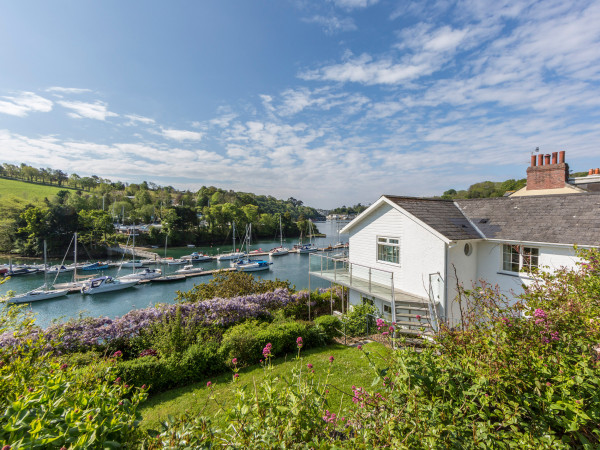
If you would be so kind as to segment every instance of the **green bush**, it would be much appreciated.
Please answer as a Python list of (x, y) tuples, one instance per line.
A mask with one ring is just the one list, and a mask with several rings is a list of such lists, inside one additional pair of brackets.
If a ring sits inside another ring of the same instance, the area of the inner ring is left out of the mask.
[(268, 342), (272, 344), (272, 354), (276, 356), (297, 352), (296, 338), (303, 337), (303, 347), (308, 348), (322, 345), (324, 341), (320, 336), (317, 329), (310, 322), (292, 321), (267, 323), (251, 320), (230, 328), (224, 334), (220, 350), (223, 360), (227, 362), (236, 357), (239, 365), (249, 365), (257, 363), (262, 357), (262, 350)]
[(125, 382), (138, 386), (144, 385), (149, 386), (151, 392), (159, 392), (199, 381), (211, 375), (222, 372), (227, 369), (218, 353), (218, 344), (214, 342), (190, 345), (184, 352), (164, 358), (159, 358), (152, 356), (147, 356), (132, 360), (120, 362), (117, 367), (117, 373)]
[(353, 306), (353, 309), (344, 316), (343, 320), (345, 324), (345, 333), (350, 336), (365, 336), (369, 333), (372, 333), (376, 331), (376, 320), (374, 316), (379, 316), (379, 311), (374, 305), (366, 304)]
[(335, 338), (341, 336), (342, 325), (341, 321), (338, 317), (329, 315), (326, 315), (318, 317), (314, 320), (315, 325), (321, 330), (322, 330), (325, 336), (327, 341), (330, 342)]

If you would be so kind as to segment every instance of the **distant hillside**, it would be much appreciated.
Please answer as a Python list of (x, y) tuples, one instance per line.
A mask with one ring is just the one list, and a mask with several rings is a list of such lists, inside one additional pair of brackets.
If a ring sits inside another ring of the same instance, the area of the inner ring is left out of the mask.
[(0, 178), (0, 199), (9, 196), (20, 198), (28, 201), (43, 200), (45, 197), (50, 198), (66, 188), (49, 186), (22, 181), (12, 180)]

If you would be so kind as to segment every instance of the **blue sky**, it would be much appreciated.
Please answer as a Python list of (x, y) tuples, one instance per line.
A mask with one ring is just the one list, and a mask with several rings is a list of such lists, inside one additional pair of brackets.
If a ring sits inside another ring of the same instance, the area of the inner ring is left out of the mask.
[(331, 0), (243, 0), (90, 2), (44, 1), (19, 2), (0, 0), (0, 162), (22, 163), (130, 182), (148, 181), (192, 190), (208, 185), (286, 198), (293, 196), (312, 206), (325, 208), (374, 201), (382, 194), (426, 196), (463, 188), (477, 181), (524, 177), (531, 151), (538, 147), (545, 153), (565, 150), (571, 169), (579, 172), (600, 166), (600, 1), (511, 1), (493, 0), (441, 1)]

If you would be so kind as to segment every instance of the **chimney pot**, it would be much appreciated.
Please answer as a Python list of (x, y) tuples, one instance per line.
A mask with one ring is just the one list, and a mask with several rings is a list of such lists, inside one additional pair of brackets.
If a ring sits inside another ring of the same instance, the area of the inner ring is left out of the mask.
[(588, 175), (593, 175), (594, 173), (594, 169), (589, 169)]
[(560, 151), (559, 154), (559, 162), (560, 164), (565, 163), (565, 151)]
[(596, 168), (594, 172), (594, 174), (599, 175), (600, 173), (600, 168)]
[(531, 155), (531, 167), (535, 167), (536, 165), (536, 155)]
[(543, 154), (539, 154), (538, 157), (538, 166), (542, 166), (543, 164), (544, 156)]
[(552, 155), (552, 165), (557, 164), (558, 160), (558, 152), (553, 152)]
[(545, 165), (549, 165), (550, 163), (550, 154), (546, 154), (548, 155), (544, 155), (545, 161)]

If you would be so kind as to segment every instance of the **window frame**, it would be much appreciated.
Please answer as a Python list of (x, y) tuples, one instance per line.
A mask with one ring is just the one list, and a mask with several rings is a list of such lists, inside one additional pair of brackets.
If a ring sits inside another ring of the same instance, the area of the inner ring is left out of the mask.
[[(400, 238), (392, 236), (386, 236), (376, 235), (376, 260), (378, 263), (391, 264), (398, 266), (400, 266)], [(386, 248), (386, 247), (391, 249), (391, 253), (389, 249), (384, 253), (380, 251), (380, 247)], [(393, 260), (385, 259), (381, 259), (380, 256), (388, 256), (391, 255)]]
[(532, 246), (519, 244), (502, 244), (501, 261), (501, 268), (502, 272), (513, 275), (518, 274), (527, 274), (539, 270), (540, 248)]

